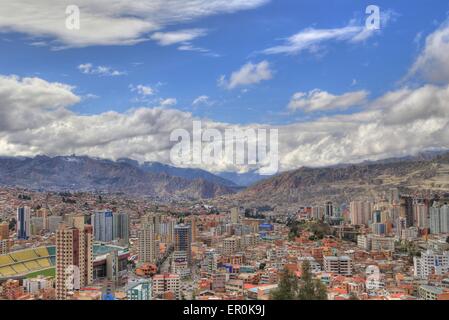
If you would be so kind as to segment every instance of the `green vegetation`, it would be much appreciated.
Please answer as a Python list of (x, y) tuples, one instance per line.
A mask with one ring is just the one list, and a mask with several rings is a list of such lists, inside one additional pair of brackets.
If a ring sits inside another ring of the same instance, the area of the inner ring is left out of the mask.
[(318, 280), (314, 279), (310, 270), (310, 265), (309, 261), (304, 261), (302, 265), (302, 272), (301, 281), (298, 281), (297, 277), (286, 268), (281, 275), (278, 288), (272, 291), (271, 296), (271, 300), (327, 300), (327, 291), (325, 286)]
[(53, 267), (50, 268), (34, 272), (27, 274), (26, 278), (33, 278), (39, 275), (55, 277), (55, 275), (56, 269)]
[(300, 235), (303, 231), (308, 231), (314, 234), (310, 237), (310, 240), (318, 240), (322, 239), (327, 235), (331, 234), (330, 226), (326, 223), (319, 221), (294, 221), (288, 225), (290, 228), (289, 235), (289, 239), (291, 240)]

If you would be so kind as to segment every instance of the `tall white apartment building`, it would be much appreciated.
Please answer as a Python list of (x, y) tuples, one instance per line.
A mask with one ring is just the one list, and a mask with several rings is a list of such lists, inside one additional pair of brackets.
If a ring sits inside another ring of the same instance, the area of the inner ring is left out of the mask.
[(438, 254), (431, 250), (428, 250), (421, 253), (421, 257), (414, 257), (414, 276), (422, 279), (426, 279), (430, 275), (434, 274), (438, 275), (442, 275), (449, 272), (449, 251), (445, 251), (441, 254)]
[(371, 215), (371, 214), (373, 207), (371, 202), (363, 201), (354, 201), (350, 203), (350, 216), (351, 224), (356, 225), (367, 225), (369, 222)]

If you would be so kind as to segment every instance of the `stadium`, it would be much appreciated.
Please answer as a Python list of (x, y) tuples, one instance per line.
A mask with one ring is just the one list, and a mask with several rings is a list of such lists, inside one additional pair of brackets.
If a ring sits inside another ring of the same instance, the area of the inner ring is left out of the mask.
[[(56, 254), (56, 250), (55, 246), (51, 245), (34, 248), (30, 248), (11, 252), (6, 254), (0, 255), (0, 282), (10, 279), (20, 279), (33, 277), (38, 275), (55, 276)], [(126, 270), (129, 253), (127, 248), (113, 245), (109, 245), (101, 243), (97, 243), (93, 245), (94, 263), (94, 279), (102, 278), (106, 276), (107, 260), (107, 255), (117, 250), (119, 273)]]

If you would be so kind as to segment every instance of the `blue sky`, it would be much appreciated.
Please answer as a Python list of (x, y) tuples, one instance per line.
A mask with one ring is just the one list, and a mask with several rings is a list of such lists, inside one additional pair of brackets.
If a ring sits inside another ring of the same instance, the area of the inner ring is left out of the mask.
[[(449, 5), (446, 1), (417, 2), (403, 1), (375, 1), (382, 11), (393, 10), (396, 14), (387, 26), (382, 26), (379, 33), (360, 43), (351, 44), (334, 41), (324, 42), (318, 53), (305, 52), (293, 55), (264, 55), (259, 51), (281, 44), (283, 39), (307, 28), (325, 29), (345, 27), (351, 19), (357, 19), (362, 25), (366, 16), (365, 9), (371, 1), (308, 1), (284, 0), (271, 2), (254, 9), (228, 14), (221, 14), (167, 27), (167, 32), (182, 29), (205, 28), (209, 33), (192, 41), (193, 46), (206, 48), (218, 56), (196, 52), (177, 50), (177, 45), (161, 46), (152, 40), (129, 46), (94, 46), (56, 50), (48, 46), (37, 47), (29, 44), (33, 42), (29, 34), (3, 32), (0, 44), (0, 68), (3, 74), (15, 74), (21, 76), (37, 76), (47, 80), (67, 83), (76, 87), (75, 92), (81, 95), (91, 94), (98, 97), (87, 99), (73, 107), (75, 111), (85, 114), (93, 114), (111, 110), (123, 112), (132, 107), (151, 106), (159, 99), (176, 98), (177, 103), (174, 107), (219, 121), (234, 123), (247, 123), (256, 122), (281, 124), (323, 115), (302, 113), (286, 114), (286, 107), (292, 95), (298, 91), (307, 92), (316, 88), (337, 94), (362, 89), (369, 90), (371, 99), (396, 87), (397, 82), (404, 75), (418, 53), (418, 44), (414, 41), (418, 34), (427, 35), (446, 18)], [(273, 78), (260, 83), (227, 90), (217, 86), (217, 79), (222, 75), (228, 75), (248, 62), (257, 63), (264, 60), (268, 61), (273, 72)], [(76, 67), (89, 62), (95, 66), (107, 66), (126, 73), (122, 76), (99, 76), (81, 73)], [(128, 86), (140, 84), (154, 88), (158, 92), (143, 101), (137, 99), (139, 95)], [(192, 106), (192, 102), (201, 95), (208, 96), (214, 105)]]
[[(110, 131), (123, 132), (120, 124), (131, 119), (140, 108), (150, 113), (148, 123), (162, 124), (156, 117), (170, 113), (172, 117), (205, 119), (219, 125), (229, 123), (244, 126), (259, 124), (284, 127), (294, 139), (286, 141), (283, 161), (285, 169), (306, 165), (323, 165), (400, 155), (429, 148), (446, 147), (447, 141), (432, 142), (432, 135), (440, 135), (443, 129), (435, 119), (435, 131), (427, 136), (422, 132), (418, 142), (398, 150), (389, 145), (378, 146), (373, 134), (364, 138), (353, 136), (356, 130), (360, 135), (369, 129), (368, 116), (372, 117), (372, 109), (383, 110), (381, 116), (393, 115), (401, 106), (402, 100), (391, 104), (389, 97), (404, 93), (403, 100), (414, 99), (420, 88), (431, 85), (443, 90), (448, 82), (446, 58), (442, 55), (449, 41), (443, 36), (447, 30), (449, 2), (439, 0), (429, 1), (291, 0), (213, 0), (209, 1), (145, 0), (138, 4), (122, 0), (89, 2), (85, 1), (19, 0), (12, 3), (5, 2), (0, 18), (0, 76), (4, 78), (5, 97), (1, 111), (10, 116), (7, 110), (39, 110), (41, 127), (28, 126), (0, 131), (0, 153), (17, 155), (52, 154), (74, 152), (116, 158), (119, 149), (126, 156), (142, 160), (164, 160), (168, 145), (142, 151), (141, 146), (125, 151), (117, 143), (124, 143), (122, 135), (113, 141), (83, 144), (67, 131), (64, 141), (77, 141), (73, 145), (51, 149), (38, 139), (40, 133), (56, 137), (69, 127), (86, 128), (93, 122), (111, 116), (110, 111), (118, 112)], [(380, 30), (364, 35), (367, 5), (379, 5), (383, 19)], [(79, 4), (81, 14), (81, 29), (77, 31), (64, 29), (65, 4)], [(370, 119), (387, 133), (409, 128), (389, 128), (389, 123), (378, 117)], [(340, 131), (329, 124), (329, 120), (342, 122)], [(160, 139), (139, 133), (134, 139)], [(324, 155), (320, 151), (324, 144), (334, 152)], [(361, 139), (367, 147), (359, 150), (356, 139)], [(36, 105), (21, 103), (28, 98), (36, 101)], [(316, 158), (310, 158), (310, 153), (320, 153)], [(295, 34), (300, 40), (289, 42)], [(49, 101), (41, 103), (47, 93)], [(304, 41), (308, 37), (313, 37), (314, 41)]]

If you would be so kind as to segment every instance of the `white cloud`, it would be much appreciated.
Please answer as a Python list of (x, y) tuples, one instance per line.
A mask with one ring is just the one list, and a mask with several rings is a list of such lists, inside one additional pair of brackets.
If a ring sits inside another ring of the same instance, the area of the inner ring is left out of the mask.
[(132, 92), (137, 92), (139, 95), (144, 96), (150, 96), (155, 94), (155, 89), (149, 86), (139, 84), (138, 86), (130, 85), (129, 87)]
[(177, 99), (173, 98), (168, 98), (166, 99), (160, 99), (160, 105), (165, 107), (172, 106), (173, 106), (177, 104)]
[(122, 71), (114, 70), (113, 68), (106, 66), (94, 66), (93, 64), (89, 63), (84, 63), (86, 64), (81, 64), (78, 66), (78, 70), (84, 74), (96, 75), (103, 76), (118, 76), (125, 75), (126, 73)]
[(194, 106), (198, 106), (203, 105), (210, 106), (214, 104), (214, 101), (211, 101), (209, 97), (205, 95), (202, 95), (198, 97), (192, 102), (193, 107)]
[(160, 32), (154, 33), (151, 37), (151, 39), (157, 41), (160, 45), (165, 46), (181, 43), (188, 43), (193, 40), (199, 37), (207, 35), (207, 30), (203, 29), (187, 29), (183, 30), (169, 32)]
[[(175, 102), (173, 98), (162, 100), (152, 108), (138, 108), (122, 113), (112, 111), (94, 115), (79, 115), (69, 109), (82, 99), (73, 93), (74, 87), (65, 84), (53, 83), (37, 78), (24, 78), (0, 76), (0, 155), (30, 156), (38, 154), (61, 155), (74, 153), (114, 159), (127, 157), (142, 161), (160, 161), (168, 163), (171, 144), (168, 137), (174, 129), (183, 128), (190, 131), (194, 117), (189, 113), (168, 108)], [(365, 110), (349, 115), (339, 115), (277, 127), (279, 131), (280, 164), (283, 170), (292, 169), (302, 166), (316, 166), (383, 158), (410, 154), (431, 148), (449, 147), (449, 86), (426, 85), (415, 89), (403, 88), (390, 92), (370, 103)], [(203, 127), (223, 130), (230, 127), (247, 128), (274, 128), (265, 124), (234, 125), (203, 119)], [(203, 168), (214, 171), (231, 170), (246, 170), (248, 166), (229, 166), (224, 159), (220, 163)]]
[(449, 81), (449, 19), (438, 29), (427, 37), (425, 43), (425, 47), (414, 63), (407, 76), (408, 79), (413, 76), (419, 76), (425, 80), (437, 83), (445, 83)]
[(223, 74), (218, 80), (218, 85), (225, 88), (229, 89), (233, 89), (240, 86), (245, 86), (259, 83), (263, 81), (272, 79), (273, 75), (270, 65), (268, 61), (265, 60), (257, 64), (254, 64), (250, 62), (241, 67), (238, 71), (233, 72), (230, 77), (229, 82)]
[(320, 45), (328, 41), (354, 43), (363, 42), (374, 35), (387, 26), (388, 22), (394, 19), (398, 15), (392, 10), (381, 11), (381, 29), (379, 30), (366, 28), (365, 24), (358, 23), (354, 20), (351, 20), (347, 26), (339, 28), (318, 29), (314, 28), (307, 28), (285, 39), (284, 44), (265, 49), (261, 52), (268, 55), (275, 54), (298, 54), (304, 51), (316, 52)]
[(33, 36), (33, 42), (36, 42), (35, 38), (45, 39), (53, 47), (59, 48), (72, 47), (82, 47), (96, 45), (130, 45), (148, 40), (151, 33), (163, 30), (166, 26), (190, 22), (201, 18), (219, 14), (232, 13), (243, 10), (253, 9), (265, 4), (269, 0), (143, 0), (139, 1), (117, 0), (112, 1), (108, 0), (77, 0), (76, 4), (80, 9), (80, 30), (70, 30), (64, 27), (66, 18), (65, 10), (67, 6), (75, 4), (70, 0), (38, 0), (16, 0), (14, 1), (3, 1), (0, 13), (0, 31), (13, 31)]
[(305, 92), (298, 92), (293, 95), (288, 106), (289, 109), (293, 111), (298, 110), (303, 110), (306, 112), (322, 111), (336, 109), (346, 109), (350, 107), (360, 105), (366, 103), (366, 99), (368, 95), (368, 91), (360, 91), (350, 92), (340, 95), (334, 95), (325, 91), (315, 89), (307, 93)]

